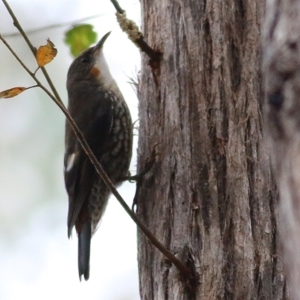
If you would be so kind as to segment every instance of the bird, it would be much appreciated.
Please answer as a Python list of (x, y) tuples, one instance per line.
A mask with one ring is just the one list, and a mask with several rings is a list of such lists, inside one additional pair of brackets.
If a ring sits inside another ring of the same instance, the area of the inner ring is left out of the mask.
[[(107, 32), (97, 44), (81, 53), (70, 65), (67, 76), (68, 111), (80, 130), (97, 159), (115, 187), (119, 186), (128, 174), (132, 153), (132, 145), (133, 133), (131, 116), (127, 105), (114, 79), (111, 74), (103, 53), (103, 46), (111, 32)], [(85, 280), (89, 280), (90, 266), (90, 248), (92, 236), (95, 232), (107, 205), (111, 192), (97, 173), (94, 167), (78, 141), (68, 121), (66, 121), (65, 136), (64, 177), (69, 202), (67, 223), (69, 239), (75, 225), (78, 238), (78, 262), (79, 280), (83, 276)]]

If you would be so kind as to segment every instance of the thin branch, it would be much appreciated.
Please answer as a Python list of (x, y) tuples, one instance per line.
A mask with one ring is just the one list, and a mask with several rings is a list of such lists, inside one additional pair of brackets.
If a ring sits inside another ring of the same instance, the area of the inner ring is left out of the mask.
[(20, 64), (27, 72), (29, 75), (35, 79), (36, 79), (33, 72), (32, 73), (28, 67), (27, 69), (27, 67), (15, 52), (6, 41), (2, 35), (0, 33), (0, 39), (5, 45), (8, 49), (13, 55)]
[(111, 1), (118, 13), (122, 14), (125, 13), (125, 10), (122, 9), (119, 4), (117, 0), (111, 0)]
[(91, 161), (96, 170), (98, 174), (109, 188), (113, 194), (127, 213), (140, 229), (148, 238), (157, 249), (169, 259), (169, 261), (175, 265), (183, 275), (190, 277), (190, 276), (194, 277), (194, 274), (191, 274), (191, 270), (188, 268), (168, 250), (164, 247), (141, 221), (135, 215), (115, 188), (101, 166), (87, 143), (82, 133), (77, 126), (75, 122), (68, 112), (63, 103), (57, 100), (42, 84), (36, 77), (35, 74), (30, 71), (0, 34), (0, 38), (8, 48), (22, 66), (28, 73), (36, 82), (39, 87), (45, 91), (47, 95), (51, 98), (62, 111), (66, 117), (70, 124), (75, 134), (83, 149)]
[(175, 265), (183, 275), (187, 276), (191, 276), (191, 270), (187, 268), (187, 267), (159, 242), (153, 234), (149, 230), (136, 216), (129, 207), (113, 185), (87, 143), (82, 133), (73, 119), (68, 112), (63, 103), (57, 100), (47, 89), (26, 66), (2, 36), (0, 34), (0, 38), (10, 51), (13, 55), (27, 72), (36, 82), (39, 87), (45, 91), (47, 95), (51, 98), (62, 111), (66, 117), (70, 124), (75, 134), (83, 149), (91, 161), (96, 170), (98, 174), (110, 189), (112, 193), (117, 199), (126, 212), (137, 225), (140, 229), (149, 239), (156, 248), (169, 259), (169, 261)]
[[(25, 32), (27, 36), (31, 34), (37, 33), (39, 32), (57, 28), (65, 27), (71, 25), (77, 24), (93, 19), (101, 17), (107, 15), (105, 14), (99, 14), (95, 15), (87, 17), (73, 21), (65, 22), (63, 23), (53, 24), (38, 28), (29, 30), (25, 30), (27, 31)], [(18, 32), (14, 33), (9, 33), (1, 35), (5, 38), (8, 38), (20, 36), (21, 34)]]
[(111, 2), (114, 6), (117, 12), (116, 14), (118, 22), (122, 30), (127, 33), (129, 39), (143, 52), (147, 54), (150, 59), (150, 62), (149, 60), (150, 66), (154, 69), (158, 69), (159, 67), (159, 63), (162, 57), (162, 53), (159, 51), (157, 51), (150, 47), (146, 42), (142, 33), (134, 21), (130, 20), (126, 17), (126, 12), (120, 6), (117, 0), (110, 0)]
[[(60, 98), (56, 97), (56, 95), (52, 95), (50, 91), (39, 81), (34, 73), (30, 71), (3, 37), (0, 34), (0, 38), (13, 55), (27, 72), (35, 81), (40, 88), (45, 91), (45, 92), (55, 103), (59, 107), (66, 117), (72, 128), (78, 140), (94, 167), (96, 171), (101, 178), (109, 188), (113, 194), (127, 213), (136, 224), (139, 228), (148, 238), (151, 242), (167, 259), (177, 267), (181, 274), (187, 277), (194, 279), (196, 275), (168, 250), (164, 245), (160, 243), (157, 239), (149, 230), (137, 217), (132, 211), (118, 192), (112, 183), (95, 156), (77, 125), (67, 110)], [(17, 27), (22, 35), (26, 41), (31, 50), (35, 53), (35, 48), (33, 47), (18, 21), (5, 0), (2, 0), (10, 13), (14, 21), (15, 26)]]
[[(12, 17), (14, 26), (18, 29), (21, 35), (22, 35), (30, 49), (34, 56), (35, 58), (36, 52), (36, 48), (33, 46), (28, 37), (24, 31), (15, 15), (9, 5), (6, 0), (2, 0), (6, 8), (11, 16)], [(61, 102), (62, 104), (62, 101), (55, 87), (46, 70), (43, 66), (41, 69), (51, 89), (57, 100)]]

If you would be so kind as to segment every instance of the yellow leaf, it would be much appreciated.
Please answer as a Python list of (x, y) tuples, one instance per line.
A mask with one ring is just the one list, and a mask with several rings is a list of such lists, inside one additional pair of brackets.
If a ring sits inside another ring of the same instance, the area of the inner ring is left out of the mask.
[(52, 61), (57, 54), (57, 50), (54, 45), (48, 37), (47, 42), (47, 44), (38, 48), (36, 55), (36, 59), (39, 66), (40, 67), (42, 67)]
[(28, 88), (22, 87), (16, 87), (0, 92), (0, 99), (3, 98), (11, 98), (16, 96), (21, 93)]

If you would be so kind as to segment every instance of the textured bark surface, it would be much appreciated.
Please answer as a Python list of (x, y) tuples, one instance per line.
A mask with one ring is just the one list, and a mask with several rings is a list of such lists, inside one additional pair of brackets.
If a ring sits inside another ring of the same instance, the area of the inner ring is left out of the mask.
[(277, 221), (277, 193), (270, 169), (270, 163), (262, 127), (262, 97), (260, 71), (260, 27), (264, 4), (259, 0), (214, 0), (200, 1), (142, 0), (142, 22), (146, 41), (164, 54), (159, 69), (153, 73), (148, 65), (148, 58), (143, 56), (139, 93), (140, 104), (139, 108), (140, 118), (138, 155), (140, 170), (156, 143), (159, 156), (154, 166), (145, 178), (139, 194), (138, 215), (161, 242), (186, 264), (197, 271), (199, 279), (196, 285), (188, 287), (179, 273), (151, 244), (143, 235), (139, 232), (139, 264), (141, 300), (184, 299), (285, 299), (284, 279), (276, 241)]
[(266, 102), (268, 122), (268, 126), (271, 138), (271, 150), (273, 155), (280, 196), (280, 235), (283, 248), (284, 265), (290, 290), (291, 299), (300, 299), (300, 247), (300, 21), (300, 1), (285, 0), (287, 1), (267, 1), (266, 16), (263, 47), (264, 53), (263, 60), (265, 65), (263, 69), (265, 78)]

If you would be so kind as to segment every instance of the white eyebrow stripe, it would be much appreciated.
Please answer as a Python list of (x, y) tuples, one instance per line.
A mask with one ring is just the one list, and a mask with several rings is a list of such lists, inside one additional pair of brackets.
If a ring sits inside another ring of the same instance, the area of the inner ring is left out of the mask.
[(68, 172), (71, 170), (74, 164), (75, 159), (76, 155), (77, 154), (73, 153), (69, 155), (67, 161), (67, 163), (65, 171)]

